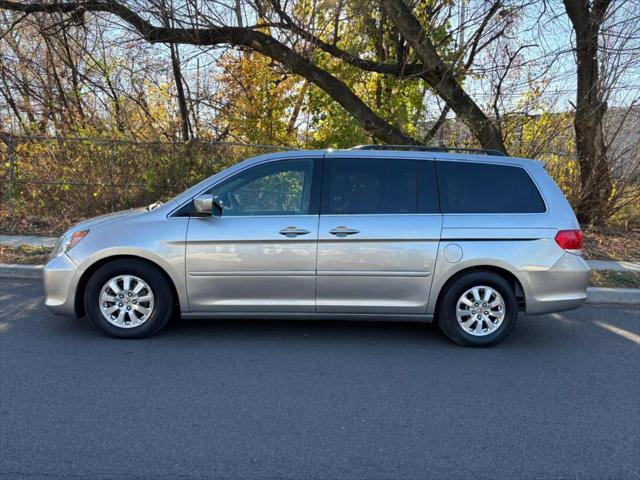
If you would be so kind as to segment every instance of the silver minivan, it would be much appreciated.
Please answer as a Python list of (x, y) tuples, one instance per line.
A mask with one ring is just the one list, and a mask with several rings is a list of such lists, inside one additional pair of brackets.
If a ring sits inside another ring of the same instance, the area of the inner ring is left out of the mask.
[(583, 235), (569, 203), (539, 161), (499, 156), (495, 152), (429, 148), (421, 149), (366, 146), (348, 150), (294, 151), (265, 155), (246, 160), (205, 180), (167, 202), (98, 217), (77, 224), (60, 238), (43, 273), (47, 306), (54, 312), (88, 317), (101, 331), (119, 338), (143, 338), (157, 333), (174, 313), (187, 317), (391, 320), (436, 322), (449, 339), (464, 346), (488, 346), (502, 341), (512, 330), (520, 313), (531, 315), (574, 309), (585, 302), (589, 268), (580, 255)]

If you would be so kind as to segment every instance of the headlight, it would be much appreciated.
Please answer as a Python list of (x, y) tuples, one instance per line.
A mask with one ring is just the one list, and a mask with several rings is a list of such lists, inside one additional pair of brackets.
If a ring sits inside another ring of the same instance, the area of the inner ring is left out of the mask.
[(81, 230), (67, 233), (60, 238), (56, 244), (51, 254), (51, 258), (59, 256), (67, 252), (80, 242), (89, 232), (89, 230)]

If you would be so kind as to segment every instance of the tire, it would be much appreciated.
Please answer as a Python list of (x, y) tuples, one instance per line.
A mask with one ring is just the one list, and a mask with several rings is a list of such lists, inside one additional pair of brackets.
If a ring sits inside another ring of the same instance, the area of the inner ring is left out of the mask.
[[(160, 330), (172, 316), (174, 301), (172, 290), (163, 272), (158, 268), (144, 261), (132, 259), (118, 259), (101, 266), (90, 278), (85, 289), (84, 300), (85, 311), (92, 324), (107, 335), (118, 338), (144, 338), (152, 336)], [(111, 319), (107, 320), (107, 314)]]
[[(484, 271), (475, 271), (461, 276), (453, 281), (445, 290), (438, 306), (438, 324), (443, 333), (452, 341), (462, 346), (479, 347), (488, 347), (502, 342), (511, 332), (515, 326), (518, 316), (518, 306), (513, 287), (502, 277), (492, 272)], [(484, 301), (487, 294), (491, 296), (488, 301)], [(458, 317), (458, 308), (460, 304), (460, 311), (460, 321)]]

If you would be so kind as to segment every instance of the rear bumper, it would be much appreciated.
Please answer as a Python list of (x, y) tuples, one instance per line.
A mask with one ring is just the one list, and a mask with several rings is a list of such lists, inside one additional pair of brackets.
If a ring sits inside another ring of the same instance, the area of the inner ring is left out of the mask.
[(582, 257), (566, 252), (555, 265), (550, 269), (542, 271), (528, 271), (524, 276), (526, 280), (522, 282), (525, 290), (526, 306), (526, 313), (530, 315), (541, 314), (570, 310), (580, 306), (587, 300), (587, 289), (590, 273), (590, 269)]
[(43, 271), (43, 279), (45, 294), (45, 304), (49, 310), (56, 314), (69, 315), (75, 315), (75, 294), (79, 276), (77, 266), (65, 253), (63, 255), (53, 258), (48, 262)]

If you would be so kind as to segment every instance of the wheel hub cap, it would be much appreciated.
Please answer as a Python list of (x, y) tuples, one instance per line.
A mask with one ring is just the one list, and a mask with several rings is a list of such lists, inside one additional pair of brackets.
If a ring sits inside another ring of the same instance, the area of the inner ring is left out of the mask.
[(154, 295), (148, 284), (138, 277), (130, 275), (120, 275), (108, 280), (101, 290), (99, 301), (102, 314), (109, 323), (120, 328), (131, 328), (139, 326), (146, 322), (153, 311), (154, 301)]
[(459, 324), (465, 332), (471, 335), (480, 337), (491, 334), (497, 330), (503, 322), (505, 314), (505, 303), (500, 293), (491, 287), (487, 286), (477, 286), (471, 288), (461, 295), (457, 303), (456, 310), (456, 316)]

